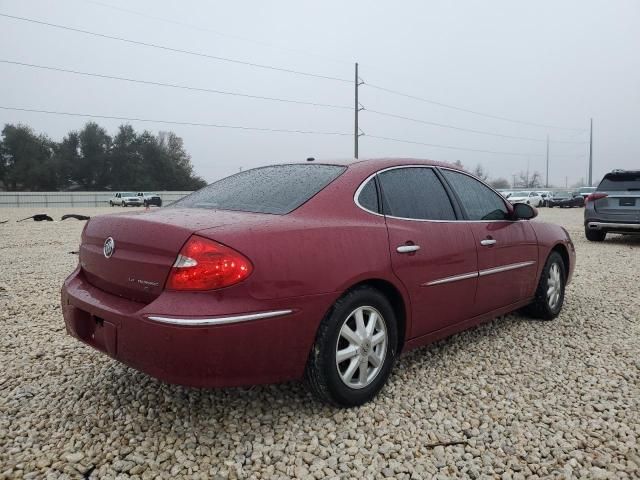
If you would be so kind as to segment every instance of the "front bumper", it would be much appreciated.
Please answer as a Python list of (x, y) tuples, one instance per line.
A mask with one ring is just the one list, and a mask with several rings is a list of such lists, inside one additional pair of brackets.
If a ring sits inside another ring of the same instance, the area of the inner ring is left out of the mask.
[[(101, 290), (88, 283), (78, 268), (65, 282), (61, 294), (62, 308), (67, 332), (88, 345), (137, 370), (144, 372), (165, 382), (198, 387), (228, 387), (280, 382), (301, 378), (320, 321), (335, 298), (331, 294), (316, 295), (266, 302), (248, 298), (244, 301), (246, 310), (238, 313), (238, 302), (231, 297), (226, 315), (220, 309), (219, 292), (190, 296), (184, 305), (177, 304), (174, 297), (163, 305), (172, 305), (177, 314), (156, 311), (163, 303), (160, 297), (148, 305), (121, 298)], [(183, 315), (198, 297), (212, 306), (213, 314), (208, 317)], [(246, 312), (250, 315), (269, 313), (275, 315), (245, 319)], [(215, 321), (232, 317), (230, 322)]]

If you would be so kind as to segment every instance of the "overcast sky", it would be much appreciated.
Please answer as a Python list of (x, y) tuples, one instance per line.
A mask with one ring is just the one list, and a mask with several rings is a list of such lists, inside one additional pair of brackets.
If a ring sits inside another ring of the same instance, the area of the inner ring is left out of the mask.
[[(407, 156), (447, 161), (461, 160), (470, 169), (480, 162), (493, 177), (507, 177), (526, 169), (545, 172), (545, 136), (550, 135), (550, 182), (557, 185), (571, 184), (587, 176), (589, 117), (594, 118), (594, 182), (612, 168), (640, 168), (640, 4), (637, 0), (439, 1), (305, 1), (103, 0), (0, 0), (0, 12), (143, 42), (353, 81), (355, 60), (360, 63), (360, 98), (364, 108), (431, 122), (527, 139), (503, 138), (385, 117), (366, 110), (360, 114), (360, 157)], [(341, 136), (246, 131), (130, 121), (137, 130), (172, 130), (183, 138), (198, 174), (210, 181), (253, 166), (306, 159), (347, 159), (353, 157), (353, 110), (276, 102), (94, 78), (0, 63), (0, 106), (186, 122), (345, 133)], [(1, 17), (0, 59), (74, 70), (210, 89), (353, 107), (353, 83), (285, 73), (141, 46)], [(0, 123), (24, 123), (58, 141), (70, 130), (82, 128), (86, 118), (0, 110)], [(367, 83), (465, 109), (511, 119), (566, 128), (546, 128), (490, 118), (403, 97), (372, 88)], [(374, 139), (375, 135), (423, 143), (508, 153), (483, 153)], [(113, 134), (122, 121), (101, 119), (97, 121)]]

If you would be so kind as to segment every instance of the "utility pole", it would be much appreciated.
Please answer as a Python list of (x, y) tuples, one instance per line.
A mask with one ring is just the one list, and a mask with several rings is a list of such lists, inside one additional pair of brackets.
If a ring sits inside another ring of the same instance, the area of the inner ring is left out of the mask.
[(546, 179), (545, 188), (549, 188), (549, 136), (547, 133), (546, 142)]
[(512, 188), (514, 188), (515, 190), (516, 184), (516, 175), (514, 174), (512, 174)]
[(364, 109), (360, 104), (358, 98), (359, 88), (364, 82), (361, 81), (358, 74), (358, 64), (356, 61), (355, 66), (355, 79), (354, 84), (355, 88), (354, 103), (354, 114), (355, 118), (354, 125), (354, 158), (358, 160), (359, 150), (359, 138), (362, 134), (359, 128), (359, 112)]
[(589, 152), (589, 161), (588, 182), (588, 186), (592, 186), (592, 178), (593, 156), (593, 120), (591, 117), (590, 122), (590, 129)]

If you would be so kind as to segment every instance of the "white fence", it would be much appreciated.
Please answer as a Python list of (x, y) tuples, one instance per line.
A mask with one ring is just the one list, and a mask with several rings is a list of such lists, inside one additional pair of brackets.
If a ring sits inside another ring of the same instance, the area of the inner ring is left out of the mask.
[[(115, 192), (108, 192), (102, 191), (100, 192), (0, 192), (0, 208), (5, 207), (71, 207), (75, 206), (82, 207), (92, 207), (109, 206), (109, 201)], [(164, 206), (174, 202), (191, 193), (190, 191), (160, 191), (156, 192), (161, 196)]]

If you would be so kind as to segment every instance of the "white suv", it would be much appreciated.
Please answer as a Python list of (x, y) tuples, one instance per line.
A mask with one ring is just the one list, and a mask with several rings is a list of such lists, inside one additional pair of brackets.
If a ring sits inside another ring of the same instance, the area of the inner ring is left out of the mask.
[(142, 206), (143, 202), (141, 198), (137, 196), (135, 192), (118, 192), (108, 201), (111, 207), (118, 205), (123, 207), (130, 206)]

